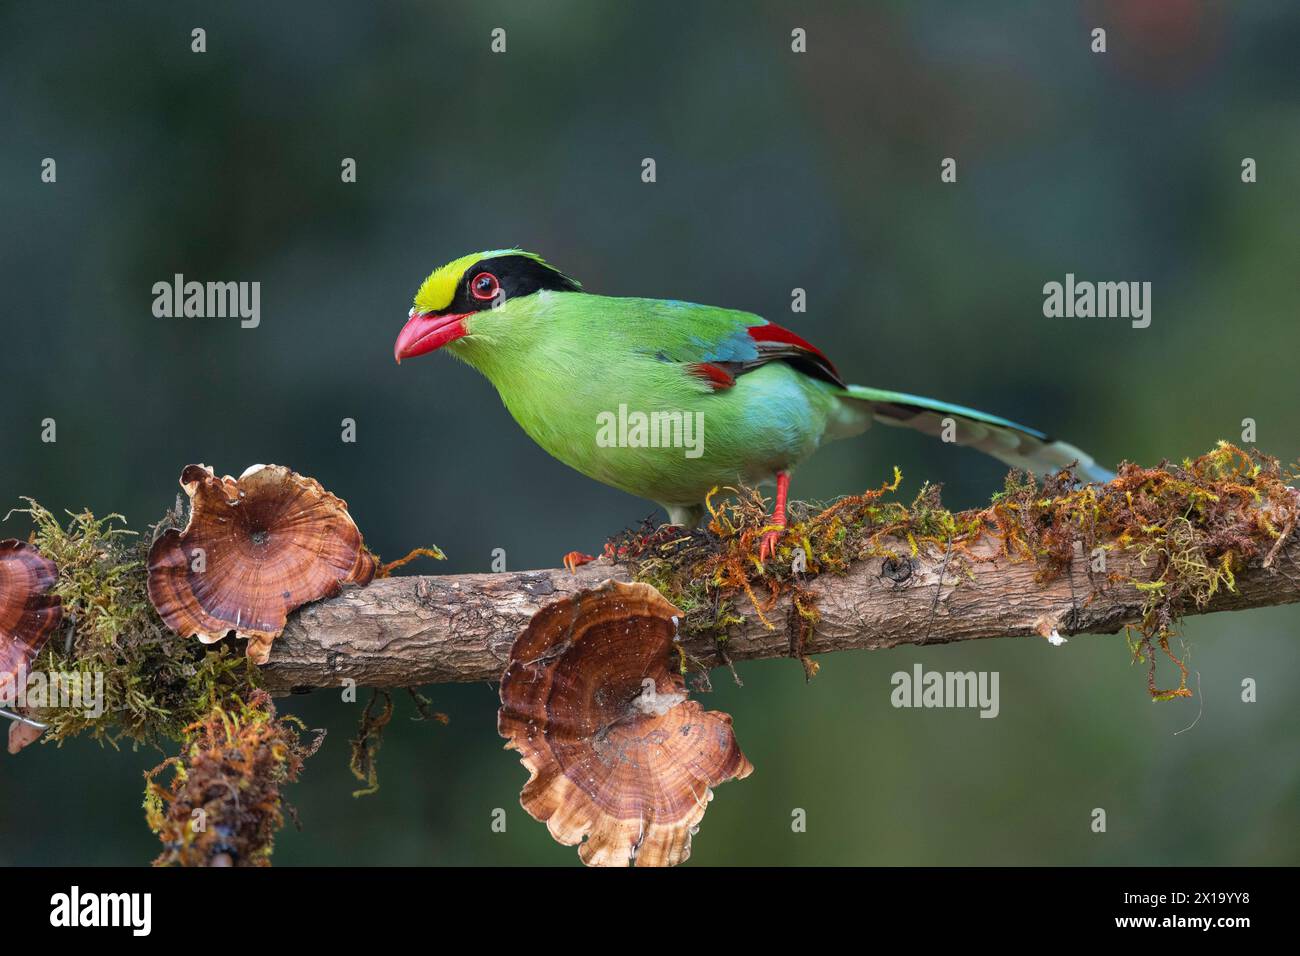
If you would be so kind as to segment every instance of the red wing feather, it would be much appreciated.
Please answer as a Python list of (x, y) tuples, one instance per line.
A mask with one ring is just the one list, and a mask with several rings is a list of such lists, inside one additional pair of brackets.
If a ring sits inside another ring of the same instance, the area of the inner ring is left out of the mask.
[(748, 327), (749, 336), (757, 343), (761, 359), (760, 364), (775, 360), (785, 360), (807, 374), (842, 387), (847, 387), (831, 360), (820, 350), (793, 332), (770, 322), (764, 325)]
[(687, 367), (689, 373), (706, 381), (715, 392), (730, 388), (735, 384), (734, 376), (723, 366), (713, 363), (694, 363)]

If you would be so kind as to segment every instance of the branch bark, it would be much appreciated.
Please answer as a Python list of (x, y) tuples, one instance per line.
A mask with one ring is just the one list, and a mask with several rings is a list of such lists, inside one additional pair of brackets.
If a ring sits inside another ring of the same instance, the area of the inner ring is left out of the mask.
[[(272, 689), (280, 692), (341, 685), (349, 677), (361, 685), (395, 687), (443, 682), (498, 681), (516, 635), (543, 605), (608, 578), (628, 580), (628, 570), (602, 559), (571, 573), (563, 569), (387, 579), (301, 609), (274, 644), (264, 673)], [(1113, 633), (1140, 620), (1145, 595), (1129, 580), (1146, 581), (1153, 575), (1131, 553), (1111, 552), (1107, 567), (1124, 581), (1095, 588), (1079, 545), (1070, 572), (1045, 585), (1035, 581), (1035, 563), (1001, 557), (996, 541), (986, 537), (970, 546), (973, 562), (947, 562), (943, 553), (922, 554), (907, 566), (886, 569), (881, 559), (860, 560), (843, 576), (824, 575), (808, 580), (821, 618), (804, 651), (809, 654), (999, 637), (1043, 637), (1055, 629), (1063, 636), (1085, 633)], [(1236, 576), (1236, 592), (1222, 591), (1203, 608), (1181, 608), (1186, 615), (1300, 602), (1300, 536), (1290, 532), (1271, 556), (1268, 568), (1258, 559)], [(771, 628), (742, 596), (737, 603), (746, 620), (729, 631), (726, 653), (734, 661), (792, 656), (791, 605), (788, 595), (765, 613)], [(709, 637), (686, 638), (688, 652), (712, 667), (724, 663)]]

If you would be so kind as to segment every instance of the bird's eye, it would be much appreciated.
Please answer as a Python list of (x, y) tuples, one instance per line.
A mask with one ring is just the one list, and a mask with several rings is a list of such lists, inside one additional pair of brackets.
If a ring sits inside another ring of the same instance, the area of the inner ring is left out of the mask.
[(499, 281), (493, 274), (486, 272), (481, 272), (474, 277), (470, 284), (471, 292), (476, 299), (487, 301), (495, 298), (500, 289)]

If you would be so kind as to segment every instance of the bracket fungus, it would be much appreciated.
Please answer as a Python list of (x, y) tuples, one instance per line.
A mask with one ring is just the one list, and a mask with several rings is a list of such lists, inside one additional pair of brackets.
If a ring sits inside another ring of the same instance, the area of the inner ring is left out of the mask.
[(51, 591), (57, 579), (57, 570), (53, 562), (41, 555), (32, 545), (13, 539), (0, 541), (0, 701), (8, 698), (20, 676), (36, 657), (62, 620), (62, 606), (60, 597)]
[(729, 714), (704, 710), (698, 701), (688, 699), (675, 642), (681, 613), (649, 584), (608, 582), (542, 607), (514, 642), (501, 684), (498, 729), (532, 775), (521, 792), (521, 805), (563, 845), (581, 844), (578, 854), (587, 865), (668, 866), (689, 858), (691, 838), (718, 783), (749, 776), (753, 768), (737, 746)]
[[(41, 555), (32, 545), (13, 539), (0, 541), (0, 706), (6, 706), (18, 700), (21, 683), (25, 680), (28, 666), (33, 662), (62, 620), (62, 599), (51, 591), (57, 579), (57, 570), (53, 562)], [(8, 751), (15, 754), (40, 736), (44, 725), (29, 721), (23, 715), (3, 711), (3, 715), (13, 720), (8, 733)]]
[(228, 476), (218, 479), (206, 465), (188, 465), (179, 480), (190, 500), (190, 516), (185, 530), (167, 529), (156, 539), (149, 553), (148, 594), (163, 621), (177, 634), (198, 636), (203, 643), (215, 643), (231, 631), (248, 640), (247, 655), (260, 665), (267, 661), (272, 642), (285, 628), (288, 614), (302, 605), (338, 594), (345, 583), (368, 584), (376, 572), (375, 558), (364, 548), (363, 538), (342, 500), (324, 490), (318, 482), (278, 465), (253, 465), (237, 479)]

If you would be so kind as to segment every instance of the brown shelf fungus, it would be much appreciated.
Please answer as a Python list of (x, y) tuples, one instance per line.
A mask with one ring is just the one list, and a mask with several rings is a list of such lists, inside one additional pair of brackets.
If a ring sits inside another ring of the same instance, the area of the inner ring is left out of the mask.
[(670, 866), (689, 858), (692, 833), (703, 816), (714, 785), (748, 776), (753, 768), (737, 746), (729, 714), (704, 710), (698, 701), (688, 699), (675, 642), (680, 612), (652, 586), (609, 581), (543, 607), (514, 642), (500, 689), (499, 731), (532, 775), (521, 792), (521, 805), (563, 845), (581, 844), (578, 855), (590, 866)]
[(345, 583), (369, 584), (377, 567), (343, 501), (323, 489), (319, 483), (279, 465), (253, 465), (237, 479), (228, 476), (218, 479), (208, 466), (189, 465), (179, 479), (191, 503), (190, 517), (185, 530), (168, 529), (156, 539), (149, 554), (148, 593), (155, 608), (172, 631), (212, 644), (232, 631), (248, 641), (247, 655), (260, 664), (267, 662), (272, 641), (283, 631), (289, 613), (307, 603), (336, 595)]
[(62, 622), (62, 599), (51, 591), (57, 580), (57, 570), (53, 562), (41, 555), (32, 545), (13, 539), (0, 541), (0, 708), (17, 707), (17, 713), (6, 710), (0, 712), (13, 721), (8, 732), (8, 752), (16, 753), (39, 737), (45, 726), (26, 721), (19, 703), (26, 679), (27, 669)]
[(53, 562), (41, 555), (32, 545), (13, 539), (0, 541), (0, 702), (9, 700), (15, 688), (15, 683), (39, 653), (62, 620), (61, 598), (51, 590), (57, 579), (57, 570)]

